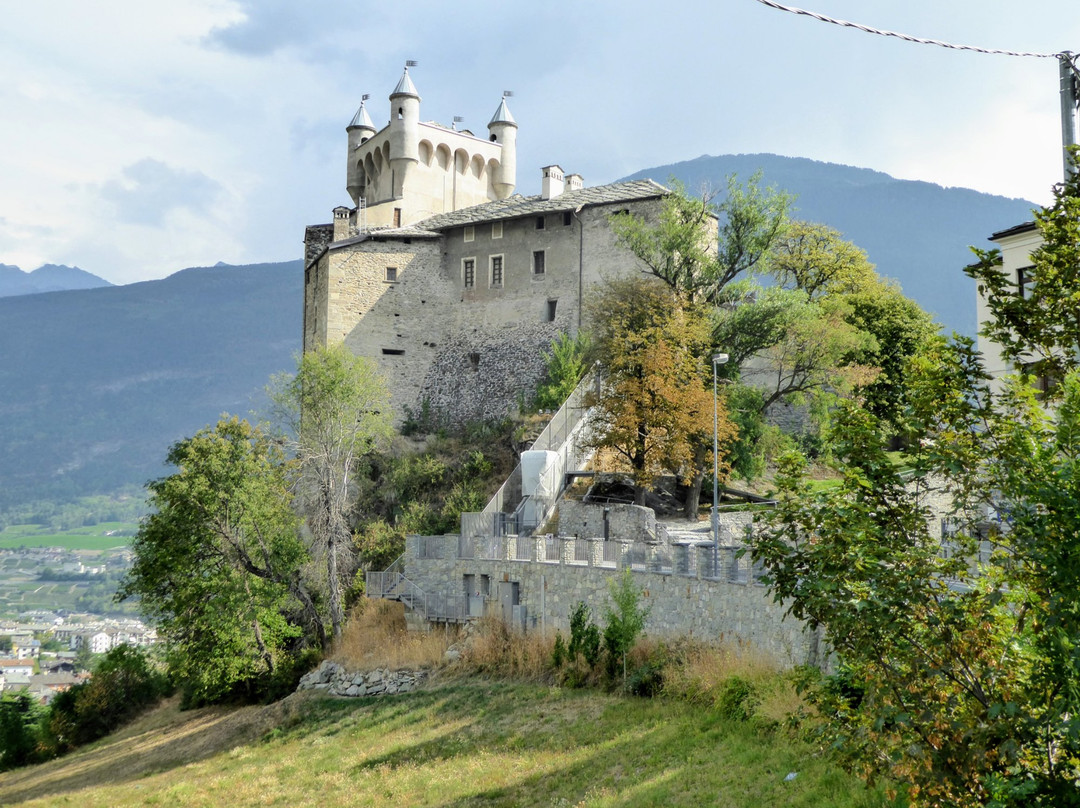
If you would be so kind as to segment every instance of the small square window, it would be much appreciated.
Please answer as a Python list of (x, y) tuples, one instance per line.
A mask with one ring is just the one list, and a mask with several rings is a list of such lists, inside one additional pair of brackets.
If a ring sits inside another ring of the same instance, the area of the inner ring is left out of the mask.
[(572, 223), (573, 215), (571, 211), (565, 211), (563, 214), (563, 226), (570, 226)]
[(475, 237), (475, 227), (471, 225), (464, 227), (464, 242), (468, 243), (474, 241)]
[(497, 239), (501, 239), (503, 236), (503, 222), (496, 222), (492, 224), (491, 237), (493, 240)]
[(397, 281), (397, 275), (398, 271), (397, 267), (386, 267), (385, 276), (386, 282), (393, 283)]
[(541, 275), (545, 274), (545, 251), (542, 250), (533, 252), (533, 275)]
[(545, 229), (546, 223), (544, 216), (538, 216), (535, 223), (535, 227), (537, 230), (541, 230)]
[(503, 255), (491, 256), (491, 286), (500, 288), (503, 284)]
[(471, 288), (475, 286), (475, 259), (471, 258), (463, 259), (463, 280), (465, 288)]

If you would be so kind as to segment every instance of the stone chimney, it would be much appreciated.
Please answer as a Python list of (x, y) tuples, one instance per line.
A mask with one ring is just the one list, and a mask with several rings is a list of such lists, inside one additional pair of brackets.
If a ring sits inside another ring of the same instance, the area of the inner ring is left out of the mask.
[(546, 200), (559, 196), (563, 193), (564, 187), (564, 177), (562, 169), (557, 165), (551, 165), (542, 168), (542, 198)]
[(584, 186), (584, 181), (581, 175), (577, 173), (566, 175), (565, 179), (566, 183), (565, 190), (570, 191), (581, 190)]
[(352, 211), (348, 208), (343, 206), (334, 207), (333, 214), (334, 218), (333, 223), (333, 241), (338, 241), (349, 237)]

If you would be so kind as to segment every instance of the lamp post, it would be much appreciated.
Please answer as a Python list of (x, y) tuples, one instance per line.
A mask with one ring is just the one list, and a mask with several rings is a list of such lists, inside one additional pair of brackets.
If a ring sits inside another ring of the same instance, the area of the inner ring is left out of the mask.
[(713, 501), (711, 515), (711, 524), (713, 536), (714, 551), (713, 556), (713, 573), (714, 577), (718, 575), (718, 564), (719, 554), (718, 549), (719, 541), (718, 496), (718, 426), (717, 381), (717, 365), (726, 364), (729, 358), (727, 353), (717, 353), (712, 356), (713, 385), (714, 401), (714, 418), (713, 453), (714, 457), (713, 482)]

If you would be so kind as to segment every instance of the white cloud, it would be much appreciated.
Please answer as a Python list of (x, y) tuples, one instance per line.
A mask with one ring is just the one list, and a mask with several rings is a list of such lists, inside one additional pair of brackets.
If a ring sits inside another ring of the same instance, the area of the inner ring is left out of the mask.
[[(174, 0), (167, 4), (126, 0), (54, 0), (50, 4), (5, 2), (0, 42), (0, 261), (30, 268), (47, 261), (75, 263), (114, 282), (156, 277), (189, 265), (299, 257), (304, 227), (344, 201), (344, 127), (365, 91), (377, 124), (388, 114), (386, 98), (408, 57), (421, 61), (413, 75), (423, 98), (422, 117), (447, 122), (456, 114), (481, 132), (505, 88), (517, 91), (511, 106), (519, 122), (519, 191), (538, 191), (538, 167), (555, 161), (597, 183), (652, 166), (708, 154), (768, 151), (869, 167), (911, 178), (1042, 200), (1060, 172), (1056, 66), (1052, 60), (1025, 60), (950, 51), (877, 37), (773, 10), (750, 0), (702, 0), (663, 8), (638, 0), (520, 6), (486, 0), (414, 0), (407, 5), (339, 0)], [(819, 0), (800, 4), (835, 16), (924, 36), (993, 47), (1054, 52), (1080, 40), (1080, 23), (1067, 0), (1048, 0), (1018, 13), (1008, 0), (959, 0), (931, 7), (894, 0)]]

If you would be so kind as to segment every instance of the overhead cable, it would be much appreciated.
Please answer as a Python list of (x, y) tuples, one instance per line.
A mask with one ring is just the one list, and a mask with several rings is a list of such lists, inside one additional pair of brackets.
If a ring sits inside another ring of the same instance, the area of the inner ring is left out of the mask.
[(988, 54), (1020, 57), (1053, 58), (1068, 57), (1072, 54), (1062, 53), (1048, 53), (1018, 52), (977, 47), (950, 43), (940, 40), (921, 38), (893, 31), (883, 30), (844, 20), (834, 18), (814, 12), (798, 8), (786, 6), (771, 0), (757, 0), (759, 3), (778, 10), (811, 17), (820, 21), (854, 29), (877, 35), (897, 38), (906, 41), (921, 44), (933, 45), (946, 48)]

